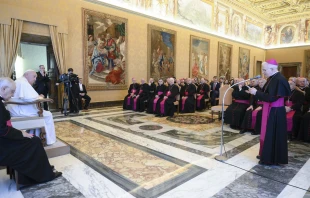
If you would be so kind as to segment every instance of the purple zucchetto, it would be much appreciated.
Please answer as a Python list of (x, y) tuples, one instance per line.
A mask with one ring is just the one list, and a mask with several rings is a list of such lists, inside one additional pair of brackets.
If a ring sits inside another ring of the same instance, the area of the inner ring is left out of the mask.
[(267, 63), (271, 65), (278, 66), (278, 64), (276, 60), (274, 59), (270, 59), (266, 61)]

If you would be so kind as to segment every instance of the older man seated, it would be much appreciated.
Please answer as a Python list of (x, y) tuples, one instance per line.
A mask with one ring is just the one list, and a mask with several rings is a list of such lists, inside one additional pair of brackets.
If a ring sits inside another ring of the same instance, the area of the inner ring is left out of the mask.
[(57, 177), (61, 176), (63, 174), (60, 172), (53, 172), (53, 166), (50, 165), (45, 151), (39, 138), (36, 137), (23, 131), (18, 130), (12, 127), (10, 119), (10, 113), (6, 110), (4, 105), (2, 101), (9, 100), (13, 94), (16, 88), (14, 81), (8, 78), (0, 78), (0, 153), (0, 166), (8, 166), (18, 172), (19, 180), (19, 184), (26, 185), (45, 182), (50, 181)]
[[(25, 72), (23, 76), (15, 81), (16, 85), (16, 90), (14, 94), (14, 97), (26, 102), (33, 101), (44, 98), (44, 96), (42, 95), (38, 95), (38, 94), (32, 86), (35, 81), (37, 76), (36, 72), (32, 70), (29, 70)], [(9, 104), (11, 105), (7, 105), (7, 108), (10, 112), (11, 116), (16, 117), (29, 117), (38, 116), (38, 111), (39, 111), (36, 105), (35, 104), (23, 105), (17, 105)], [(55, 143), (56, 141), (55, 129), (54, 124), (53, 118), (51, 112), (43, 110), (43, 115), (45, 123), (46, 137), (47, 145), (51, 145)], [(36, 135), (38, 136), (39, 135), (38, 130), (37, 131)]]

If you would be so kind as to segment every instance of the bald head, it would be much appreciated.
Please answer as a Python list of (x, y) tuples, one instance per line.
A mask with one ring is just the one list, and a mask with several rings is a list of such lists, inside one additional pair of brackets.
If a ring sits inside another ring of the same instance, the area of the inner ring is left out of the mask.
[(174, 84), (174, 78), (168, 78), (167, 80), (170, 85)]
[(298, 78), (298, 83), (300, 88), (304, 88), (306, 85), (306, 78), (302, 77)]
[(266, 78), (267, 76), (267, 78), (271, 76), (277, 72), (278, 72), (278, 65), (270, 64), (266, 62), (263, 62), (262, 65), (262, 71), (265, 76)]
[(26, 78), (29, 83), (29, 84), (33, 85), (35, 83), (37, 75), (35, 71), (33, 70), (27, 70), (24, 74), (23, 76)]
[(5, 77), (1, 77), (0, 80), (0, 94), (4, 100), (9, 100), (14, 94), (16, 87), (15, 83), (12, 79)]

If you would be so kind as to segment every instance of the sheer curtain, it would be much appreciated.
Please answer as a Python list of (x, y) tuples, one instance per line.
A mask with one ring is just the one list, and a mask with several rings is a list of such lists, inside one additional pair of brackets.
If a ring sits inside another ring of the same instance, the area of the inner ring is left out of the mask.
[(14, 69), (14, 66), (20, 42), (21, 34), (22, 30), (23, 22), (22, 20), (15, 19), (11, 19), (11, 25), (0, 24), (0, 77), (9, 77), (11, 76)]

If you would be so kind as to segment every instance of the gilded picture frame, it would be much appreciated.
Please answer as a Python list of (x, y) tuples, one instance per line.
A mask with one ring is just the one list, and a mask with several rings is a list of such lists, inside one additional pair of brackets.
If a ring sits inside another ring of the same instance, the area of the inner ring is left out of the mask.
[(148, 24), (148, 48), (147, 52), (148, 56), (147, 69), (147, 74), (148, 78), (154, 78), (155, 82), (160, 78), (165, 79), (169, 77), (175, 77), (175, 67), (176, 43), (176, 35), (177, 37), (176, 31), (156, 26)]
[(249, 78), (250, 60), (250, 49), (246, 49), (246, 48), (239, 47), (238, 67), (238, 77), (240, 78), (247, 79)]
[(193, 78), (195, 77), (200, 78), (202, 77), (207, 79), (209, 74), (210, 51), (210, 40), (208, 39), (195, 36), (191, 35), (190, 38), (190, 55), (189, 53), (190, 62), (189, 66), (190, 70), (190, 77)]
[(217, 72), (219, 77), (222, 76), (223, 76), (227, 79), (231, 79), (232, 61), (232, 54), (233, 46), (230, 44), (219, 42), (218, 47), (218, 56), (217, 58), (218, 72)]
[(128, 42), (127, 26), (128, 20), (124, 18), (82, 8), (83, 30), (83, 74), (84, 78), (83, 81), (88, 90), (108, 90), (127, 89), (128, 80), (127, 79), (127, 65), (128, 61), (127, 50), (127, 40)]

